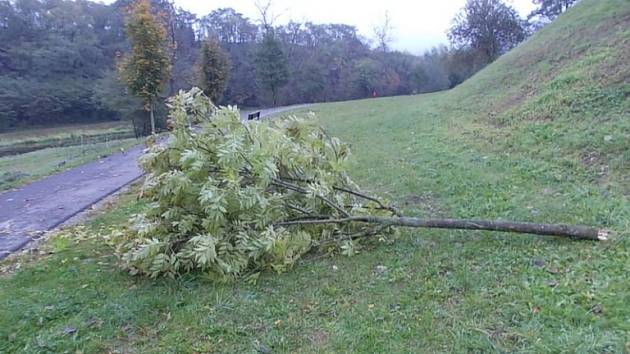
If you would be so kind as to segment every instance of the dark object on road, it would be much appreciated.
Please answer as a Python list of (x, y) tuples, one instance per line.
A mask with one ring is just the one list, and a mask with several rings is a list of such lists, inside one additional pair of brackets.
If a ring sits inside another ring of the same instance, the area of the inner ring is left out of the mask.
[(248, 114), (248, 118), (247, 119), (248, 121), (255, 120), (260, 120), (260, 116), (261, 112), (259, 111), (256, 112)]

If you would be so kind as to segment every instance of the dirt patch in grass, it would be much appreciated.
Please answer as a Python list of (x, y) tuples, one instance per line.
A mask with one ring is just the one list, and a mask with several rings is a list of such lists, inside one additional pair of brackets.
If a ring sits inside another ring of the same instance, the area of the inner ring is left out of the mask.
[(595, 175), (593, 179), (598, 181), (599, 184), (605, 184), (608, 179), (609, 175), (609, 166), (606, 162), (608, 157), (597, 151), (584, 151), (580, 156), (580, 160), (582, 164), (590, 169)]
[(441, 206), (440, 206), (437, 198), (430, 194), (426, 193), (424, 194), (412, 194), (408, 195), (401, 199), (398, 206), (405, 209), (409, 209), (420, 210), (424, 216), (438, 217), (446, 215), (446, 210)]
[(580, 159), (583, 165), (590, 167), (596, 166), (603, 165), (603, 162), (605, 159), (600, 152), (596, 151), (586, 151), (581, 154)]
[(328, 333), (323, 330), (319, 329), (315, 329), (311, 334), (309, 338), (312, 346), (317, 348), (318, 347), (323, 347), (327, 345), (330, 337)]

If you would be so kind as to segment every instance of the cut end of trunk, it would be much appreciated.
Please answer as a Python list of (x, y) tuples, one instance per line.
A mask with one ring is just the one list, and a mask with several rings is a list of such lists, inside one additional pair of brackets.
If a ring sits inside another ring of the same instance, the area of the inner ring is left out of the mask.
[(605, 230), (599, 230), (597, 235), (597, 239), (601, 241), (605, 241), (608, 240), (610, 233), (610, 232), (611, 231), (603, 229)]

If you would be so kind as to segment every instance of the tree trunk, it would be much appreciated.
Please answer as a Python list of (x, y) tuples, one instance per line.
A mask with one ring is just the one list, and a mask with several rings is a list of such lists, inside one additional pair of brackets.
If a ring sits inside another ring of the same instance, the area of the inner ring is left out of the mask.
[(271, 88), (272, 94), (273, 107), (276, 107), (277, 105), (277, 95), (276, 88), (274, 87)]
[[(386, 209), (396, 216), (391, 217), (373, 216), (352, 216), (345, 210), (330, 200), (321, 196), (315, 196), (338, 211), (342, 217), (311, 215), (307, 212), (303, 212), (304, 216), (297, 219), (283, 221), (275, 224), (275, 226), (286, 227), (304, 225), (342, 224), (361, 223), (379, 225), (383, 227), (395, 226), (417, 228), (459, 229), (470, 230), (483, 230), (505, 232), (533, 234), (547, 236), (562, 236), (577, 239), (600, 240), (608, 240), (609, 231), (592, 227), (557, 224), (543, 224), (497, 220), (493, 221), (487, 220), (437, 219), (424, 219), (409, 217), (404, 217), (393, 207), (385, 205), (377, 199), (360, 192), (341, 187), (333, 186), (335, 190), (377, 203), (380, 209)], [(312, 197), (306, 189), (299, 185), (299, 183), (311, 183), (311, 180), (297, 178), (282, 177), (271, 180), (273, 186), (291, 190)]]
[(533, 234), (547, 236), (562, 236), (577, 239), (600, 240), (607, 240), (608, 236), (608, 231), (585, 226), (578, 226), (559, 224), (544, 224), (501, 221), (475, 220), (439, 219), (422, 219), (406, 217), (385, 217), (363, 216), (356, 216), (337, 219), (302, 220), (279, 223), (278, 226), (326, 224), (341, 224), (354, 222), (416, 228), (460, 229), (471, 230), (482, 230), (506, 232)]
[(153, 101), (150, 105), (150, 116), (151, 130), (151, 134), (154, 135), (156, 134), (156, 130), (154, 114), (154, 108)]

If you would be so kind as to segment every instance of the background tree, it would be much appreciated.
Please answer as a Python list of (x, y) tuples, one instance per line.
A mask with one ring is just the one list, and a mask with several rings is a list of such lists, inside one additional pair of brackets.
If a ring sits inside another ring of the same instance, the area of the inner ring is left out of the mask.
[(554, 19), (564, 12), (574, 4), (578, 1), (576, 0), (533, 0), (534, 4), (538, 5), (538, 8), (531, 13), (528, 17), (530, 18), (539, 17), (549, 20), (549, 21)]
[(199, 52), (198, 59), (195, 66), (197, 81), (197, 86), (202, 89), (207, 96), (215, 103), (219, 101), (225, 90), (228, 81), (230, 70), (230, 65), (229, 58), (220, 46), (216, 40), (205, 40)]
[(457, 47), (469, 47), (477, 51), (482, 57), (486, 64), (491, 62), (510, 49), (514, 47), (526, 37), (526, 32), (524, 28), (524, 21), (520, 19), (516, 11), (501, 0), (468, 0), (465, 6), (456, 16), (453, 21), (454, 23), (449, 32), (448, 36), (452, 44)]
[(131, 44), (131, 53), (122, 60), (120, 67), (121, 76), (133, 94), (141, 98), (150, 115), (151, 133), (155, 135), (156, 131), (154, 112), (154, 105), (157, 98), (164, 87), (164, 83), (168, 80), (170, 72), (170, 63), (168, 53), (166, 49), (166, 29), (157, 17), (151, 13), (151, 5), (149, 0), (138, 0), (132, 7), (126, 26), (128, 38)]
[(400, 83), (400, 78), (396, 72), (387, 67), (381, 62), (374, 59), (366, 58), (356, 62), (353, 72), (355, 73), (354, 82), (355, 88), (361, 95), (360, 97), (387, 96), (395, 94), (396, 90)]
[(44, 0), (39, 1), (19, 0), (0, 0), (0, 129), (36, 125), (46, 125), (62, 123), (95, 121), (109, 118), (109, 112), (100, 108), (92, 99), (93, 80), (102, 76), (104, 71), (113, 63), (111, 59), (120, 39), (114, 32), (111, 6), (85, 1), (80, 2)]
[(273, 12), (273, 1), (271, 0), (261, 1), (263, 0), (255, 0), (254, 4), (258, 11), (260, 16), (260, 21), (262, 28), (264, 34), (267, 34), (274, 29), (274, 22), (278, 19), (279, 15)]
[(139, 97), (129, 94), (129, 88), (119, 79), (119, 75), (115, 70), (111, 70), (101, 79), (95, 81), (93, 92), (93, 100), (100, 109), (109, 112), (111, 119), (132, 121), (136, 137), (138, 138), (146, 134), (150, 129), (150, 125), (146, 118), (146, 112), (143, 108), (143, 102)]
[(243, 15), (230, 8), (220, 8), (201, 18), (198, 24), (198, 38), (216, 38), (222, 47), (228, 54), (230, 58), (231, 68), (228, 83), (221, 102), (235, 105), (258, 106), (258, 93), (256, 71), (254, 60), (257, 47), (256, 39), (260, 29)]
[(373, 30), (377, 45), (377, 49), (384, 53), (388, 52), (389, 46), (393, 39), (393, 33), (394, 29), (391, 23), (391, 18), (388, 11), (386, 11), (383, 20), (380, 24), (373, 27)]
[[(217, 9), (200, 18), (173, 5), (173, 0), (150, 0), (151, 10), (166, 25), (165, 50), (171, 64), (170, 74), (161, 95), (189, 89), (195, 84), (194, 66), (204, 39), (216, 39), (229, 57), (231, 65), (227, 87), (218, 103), (254, 107), (272, 103), (273, 95), (259, 73), (257, 56), (266, 33), (272, 33), (285, 59), (286, 81), (277, 87), (276, 100), (284, 104), (346, 100), (366, 97), (376, 90), (379, 96), (418, 93), (447, 89), (462, 82), (485, 64), (484, 56), (470, 46), (454, 48), (439, 46), (419, 56), (401, 52), (379, 45), (372, 49), (369, 42), (359, 35), (355, 27), (343, 24), (319, 24), (293, 21), (285, 25), (274, 25), (275, 18), (268, 0), (259, 1), (262, 19), (259, 24), (230, 8)], [(125, 30), (125, 21), (134, 0), (117, 0), (109, 5), (88, 1), (60, 0), (0, 0), (0, 129), (10, 129), (33, 125), (52, 125), (66, 123), (126, 119), (132, 120), (139, 133), (145, 135), (151, 128), (141, 98), (133, 95), (126, 81), (117, 83), (116, 64), (122, 53), (131, 53), (130, 41)], [(158, 100), (154, 104), (156, 125), (161, 123), (166, 112), (164, 103)]]
[(200, 43), (196, 41), (194, 28), (197, 21), (197, 16), (179, 7), (175, 6), (174, 0), (151, 0), (151, 4), (153, 13), (159, 14), (161, 22), (164, 24), (167, 32), (167, 50), (171, 64), (171, 72), (168, 81), (168, 96), (175, 95), (180, 89), (188, 89), (194, 84), (193, 70), (190, 70), (195, 63), (197, 51)]
[(256, 67), (261, 86), (270, 92), (273, 105), (276, 106), (278, 102), (278, 95), (280, 88), (288, 82), (289, 74), (287, 63), (287, 59), (281, 48), (280, 43), (275, 37), (274, 32), (269, 32), (264, 35), (262, 42), (256, 56)]

